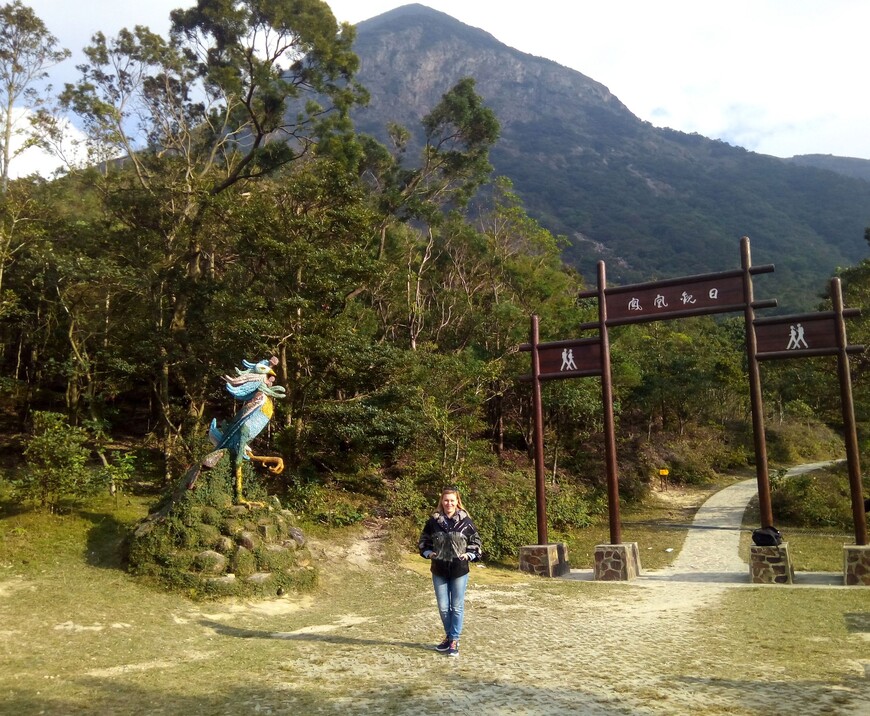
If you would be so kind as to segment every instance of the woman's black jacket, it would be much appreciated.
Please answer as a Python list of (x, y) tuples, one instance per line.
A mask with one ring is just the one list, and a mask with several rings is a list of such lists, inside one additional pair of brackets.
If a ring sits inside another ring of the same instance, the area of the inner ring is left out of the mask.
[[(469, 562), (480, 559), (482, 546), (479, 534), (467, 512), (459, 508), (451, 519), (439, 512), (434, 513), (424, 527), (418, 545), (420, 555), (427, 558), (431, 557), (431, 572), (438, 576), (450, 579), (469, 573)], [(466, 560), (459, 559), (460, 555), (468, 555)]]

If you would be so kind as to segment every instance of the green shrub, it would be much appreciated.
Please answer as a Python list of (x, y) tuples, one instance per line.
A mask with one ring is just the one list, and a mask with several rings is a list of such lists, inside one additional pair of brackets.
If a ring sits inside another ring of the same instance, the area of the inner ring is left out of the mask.
[(524, 509), (516, 511), (512, 514), (487, 510), (477, 518), (486, 557), (498, 562), (516, 561), (521, 546), (537, 543), (537, 523), (536, 516), (533, 510)]
[(36, 411), (32, 413), (33, 429), (24, 449), (25, 469), (15, 485), (24, 498), (38, 501), (41, 506), (55, 513), (64, 498), (82, 499), (95, 493), (103, 484), (103, 475), (86, 467), (89, 452), (85, 446), (88, 436), (84, 429), (69, 425), (62, 414)]
[(308, 520), (332, 527), (349, 526), (360, 522), (368, 516), (365, 496), (344, 491), (343, 489), (312, 483), (294, 486), (288, 493), (290, 507), (295, 512), (303, 514)]
[(421, 519), (430, 511), (430, 502), (419, 488), (416, 479), (410, 475), (403, 475), (394, 481), (392, 485), (388, 488), (384, 506), (388, 515), (396, 517), (409, 517)]
[(534, 481), (529, 475), (508, 473), (503, 476), (479, 476), (469, 480), (468, 486), (461, 484), (457, 485), (480, 533), (486, 558), (500, 562), (517, 559), (520, 546), (537, 543), (537, 525)]
[(131, 453), (116, 451), (112, 451), (109, 457), (108, 464), (103, 467), (104, 481), (108, 484), (111, 495), (117, 495), (128, 491), (133, 481), (133, 477), (135, 473), (135, 468), (136, 456)]
[(819, 528), (823, 527), (849, 530), (854, 527), (848, 477), (845, 473), (845, 465), (829, 470), (822, 470), (786, 478), (783, 471), (771, 475), (771, 506), (779, 524), (798, 527)]
[(567, 483), (550, 487), (547, 492), (547, 510), (548, 522), (551, 527), (558, 530), (567, 530), (586, 527), (592, 524), (594, 514), (598, 511), (599, 507), (591, 491)]

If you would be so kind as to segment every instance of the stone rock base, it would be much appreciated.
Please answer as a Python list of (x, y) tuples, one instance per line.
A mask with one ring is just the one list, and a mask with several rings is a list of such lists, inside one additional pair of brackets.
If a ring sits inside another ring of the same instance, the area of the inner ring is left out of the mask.
[(553, 543), (549, 544), (521, 546), (519, 553), (519, 569), (539, 576), (558, 577), (570, 572), (567, 550), (567, 546), (563, 543)]
[(794, 584), (794, 571), (791, 561), (787, 541), (777, 546), (766, 546), (750, 545), (750, 572), (751, 582), (755, 584)]
[(640, 575), (641, 569), (638, 549), (636, 541), (627, 543), (596, 545), (594, 552), (594, 579), (602, 581), (628, 581)]
[(848, 586), (870, 586), (870, 546), (866, 545), (844, 545), (844, 584)]

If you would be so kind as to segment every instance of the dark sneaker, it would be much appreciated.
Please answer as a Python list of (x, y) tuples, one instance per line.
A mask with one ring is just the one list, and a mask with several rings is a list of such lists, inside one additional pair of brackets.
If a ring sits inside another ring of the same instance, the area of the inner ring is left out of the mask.
[(446, 652), (448, 656), (458, 656), (459, 652), (459, 646), (458, 641), (450, 641)]
[(445, 638), (442, 642), (435, 646), (436, 651), (443, 652), (447, 652), (449, 649), (451, 643), (449, 639)]

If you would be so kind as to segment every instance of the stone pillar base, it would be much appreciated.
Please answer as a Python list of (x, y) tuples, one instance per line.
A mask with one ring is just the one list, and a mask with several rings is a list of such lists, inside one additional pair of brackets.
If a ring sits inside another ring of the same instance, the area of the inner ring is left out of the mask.
[(552, 543), (550, 544), (521, 546), (519, 553), (519, 569), (540, 576), (557, 577), (570, 573), (570, 566), (568, 560), (567, 546), (563, 543)]
[(870, 545), (844, 545), (844, 584), (848, 586), (870, 586)]
[(787, 541), (777, 546), (766, 546), (750, 545), (750, 571), (751, 583), (758, 584), (794, 584), (794, 570), (790, 558)]
[(638, 549), (636, 541), (627, 543), (595, 545), (594, 554), (594, 579), (604, 581), (628, 581), (640, 575), (641, 569)]

